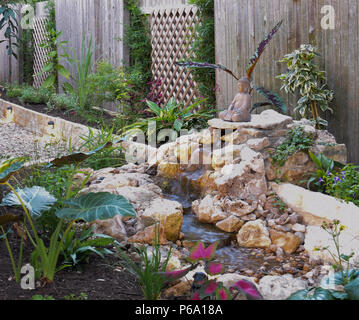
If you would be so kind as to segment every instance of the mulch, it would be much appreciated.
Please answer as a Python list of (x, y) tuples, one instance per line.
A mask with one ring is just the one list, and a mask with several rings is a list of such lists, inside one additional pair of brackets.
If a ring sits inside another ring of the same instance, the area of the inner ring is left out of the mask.
[[(77, 297), (82, 293), (86, 294), (89, 300), (143, 300), (144, 298), (141, 290), (135, 277), (126, 271), (118, 271), (116, 257), (108, 256), (105, 260), (95, 255), (90, 257), (90, 263), (83, 265), (82, 270), (78, 271), (69, 269), (65, 269), (59, 272), (55, 276), (54, 283), (43, 287), (39, 287), (34, 290), (23, 290), (20, 285), (14, 279), (10, 258), (4, 241), (0, 241), (0, 300), (31, 300), (33, 295), (51, 296), (57, 300), (66, 300), (65, 296), (73, 294)], [(25, 247), (24, 257), (22, 265), (29, 263), (29, 257), (33, 249), (31, 244), (27, 243)], [(19, 247), (19, 241), (14, 233), (9, 235), (10, 244), (16, 252)], [(17, 261), (17, 253), (15, 253), (15, 261)]]

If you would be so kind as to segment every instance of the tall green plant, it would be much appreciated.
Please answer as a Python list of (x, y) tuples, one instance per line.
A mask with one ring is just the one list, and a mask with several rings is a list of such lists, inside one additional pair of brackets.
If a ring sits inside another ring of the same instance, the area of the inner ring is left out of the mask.
[(76, 94), (80, 110), (89, 109), (88, 102), (91, 91), (91, 87), (89, 84), (89, 79), (91, 72), (92, 66), (93, 52), (93, 46), (92, 35), (87, 43), (84, 37), (82, 41), (81, 48), (80, 57), (78, 57), (74, 49), (72, 49), (72, 58), (68, 54), (66, 57), (70, 64), (75, 65), (76, 69), (76, 74), (73, 78), (75, 81), (75, 88), (69, 83), (64, 83), (64, 88), (67, 92)]
[(316, 63), (314, 59), (320, 55), (316, 52), (316, 48), (311, 45), (301, 45), (301, 48), (285, 56), (280, 62), (287, 64), (288, 72), (277, 77), (282, 80), (283, 84), (282, 88), (288, 93), (294, 93), (298, 90), (301, 96), (295, 109), (303, 117), (310, 117), (315, 121), (318, 128), (322, 126), (327, 126), (328, 122), (320, 117), (319, 110), (320, 110), (324, 113), (328, 111), (333, 113), (333, 109), (328, 105), (334, 99), (334, 92), (328, 89), (325, 75), (325, 71), (320, 71), (319, 67)]

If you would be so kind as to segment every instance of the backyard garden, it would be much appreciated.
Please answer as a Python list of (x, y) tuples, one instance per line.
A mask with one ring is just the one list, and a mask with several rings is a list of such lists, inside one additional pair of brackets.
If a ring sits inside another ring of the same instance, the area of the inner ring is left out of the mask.
[[(343, 56), (335, 56), (330, 39), (352, 33), (345, 14), (356, 21), (355, 33), (359, 33), (359, 4), (345, 0), (347, 11), (337, 8), (342, 29), (336, 33), (319, 25), (324, 11), (318, 6), (284, 0), (284, 7), (261, 6), (255, 1), (179, 0), (169, 4), (165, 1), (129, 0), (25, 0), (0, 2), (0, 186), (0, 300), (359, 300), (359, 156), (355, 139), (357, 112), (356, 61), (352, 71), (338, 61), (354, 58), (358, 45), (339, 51)], [(295, 34), (293, 12), (299, 8), (302, 20), (318, 15), (314, 30), (309, 22)], [(346, 42), (340, 38), (338, 44), (345, 47)], [(346, 102), (349, 110), (342, 111)]]

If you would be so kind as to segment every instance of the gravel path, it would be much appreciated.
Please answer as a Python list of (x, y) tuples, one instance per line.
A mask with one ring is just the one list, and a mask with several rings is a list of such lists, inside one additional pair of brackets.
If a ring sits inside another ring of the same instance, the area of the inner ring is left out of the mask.
[(67, 146), (65, 142), (61, 142), (55, 145), (51, 145), (42, 139), (42, 137), (35, 135), (31, 132), (27, 131), (13, 123), (5, 124), (0, 124), (0, 159), (24, 156), (29, 157), (31, 161), (42, 159), (43, 160), (49, 160), (53, 158), (67, 153)]

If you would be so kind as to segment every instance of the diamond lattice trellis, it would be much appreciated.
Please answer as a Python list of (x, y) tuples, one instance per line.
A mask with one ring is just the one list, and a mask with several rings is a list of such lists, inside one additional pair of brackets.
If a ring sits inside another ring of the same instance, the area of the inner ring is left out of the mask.
[(197, 97), (197, 86), (190, 73), (187, 69), (178, 67), (175, 62), (188, 59), (192, 56), (191, 45), (195, 32), (195, 26), (199, 23), (198, 10), (196, 7), (166, 9), (153, 11), (151, 17), (152, 58), (152, 71), (155, 81), (161, 80), (161, 86), (156, 90), (163, 95), (162, 102), (167, 103), (173, 97), (179, 102), (184, 102), (185, 106), (190, 105)]
[(34, 44), (34, 81), (33, 85), (36, 89), (40, 87), (49, 74), (45, 73), (40, 75), (38, 75), (42, 70), (44, 65), (47, 63), (48, 59), (49, 49), (43, 48), (42, 49), (40, 45), (45, 42), (48, 41), (46, 27), (47, 19), (46, 17), (34, 18), (34, 28), (33, 32)]

